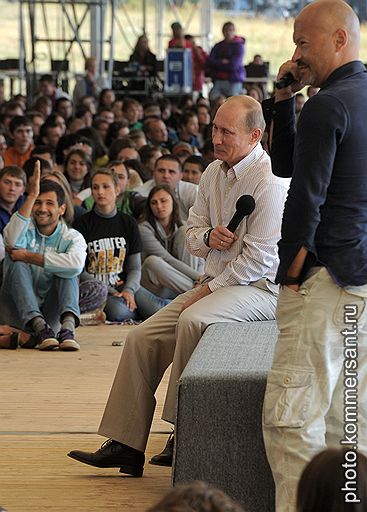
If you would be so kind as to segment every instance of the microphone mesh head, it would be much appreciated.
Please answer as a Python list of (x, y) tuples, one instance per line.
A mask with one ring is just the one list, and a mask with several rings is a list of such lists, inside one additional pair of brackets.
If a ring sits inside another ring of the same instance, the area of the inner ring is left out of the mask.
[(243, 195), (237, 200), (236, 205), (236, 210), (245, 216), (246, 216), (252, 213), (255, 208), (255, 202), (254, 198), (250, 195)]

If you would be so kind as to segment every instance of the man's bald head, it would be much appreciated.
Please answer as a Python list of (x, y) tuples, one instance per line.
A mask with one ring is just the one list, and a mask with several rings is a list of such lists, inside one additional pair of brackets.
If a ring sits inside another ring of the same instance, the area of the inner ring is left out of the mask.
[(228, 98), (219, 108), (213, 121), (213, 127), (212, 136), (215, 157), (226, 162), (229, 166), (233, 166), (248, 155), (260, 141), (265, 125), (264, 119), (262, 113), (261, 105), (251, 97), (241, 95)]
[(292, 60), (298, 64), (298, 80), (305, 85), (322, 86), (333, 71), (347, 63), (358, 59), (360, 35), (360, 30), (358, 18), (350, 6), (341, 0), (318, 0), (304, 7), (295, 20), (293, 37), (296, 47)]
[(360, 24), (357, 16), (349, 4), (348, 4), (342, 0), (316, 0), (303, 8), (295, 19), (295, 23), (301, 21), (306, 18), (311, 23), (319, 30), (334, 33), (339, 29), (345, 30), (349, 36), (348, 45), (356, 45), (359, 49), (360, 37)]
[(265, 128), (265, 124), (261, 104), (250, 96), (242, 95), (234, 96), (227, 98), (225, 102), (220, 106), (218, 110), (225, 108), (233, 112), (236, 117), (243, 123), (248, 133), (249, 132), (257, 128), (263, 132)]

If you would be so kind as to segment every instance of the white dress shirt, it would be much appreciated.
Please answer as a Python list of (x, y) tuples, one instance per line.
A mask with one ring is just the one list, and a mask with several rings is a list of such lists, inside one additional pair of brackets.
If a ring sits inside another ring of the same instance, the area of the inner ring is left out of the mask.
[[(274, 283), (278, 262), (277, 242), (280, 238), (281, 223), (284, 205), (290, 180), (276, 177), (272, 174), (270, 158), (259, 143), (248, 156), (231, 168), (224, 162), (217, 160), (211, 163), (204, 172), (200, 181), (198, 196), (188, 218), (187, 243), (189, 251), (194, 255), (206, 258), (205, 273), (211, 280), (208, 285), (212, 291), (224, 286), (239, 285), (247, 285), (265, 277)], [(237, 239), (228, 250), (221, 251), (207, 247), (204, 243), (203, 236), (206, 231), (219, 225), (227, 226), (236, 210), (236, 201), (244, 194), (252, 195), (255, 200), (255, 210), (241, 222), (236, 230)]]

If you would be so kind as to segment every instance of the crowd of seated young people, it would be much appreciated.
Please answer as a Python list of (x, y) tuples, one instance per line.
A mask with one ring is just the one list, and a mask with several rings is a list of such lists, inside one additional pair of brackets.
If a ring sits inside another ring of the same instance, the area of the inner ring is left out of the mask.
[[(191, 95), (184, 95), (177, 101), (166, 98), (154, 99), (149, 97), (143, 102), (125, 95), (119, 95), (108, 86), (106, 81), (97, 76), (95, 59), (87, 58), (85, 64), (85, 75), (78, 80), (72, 97), (58, 88), (51, 75), (44, 75), (39, 78), (38, 90), (32, 99), (19, 95), (0, 105), (0, 168), (5, 166), (10, 169), (10, 181), (22, 182), (22, 187), (6, 203), (0, 185), (0, 206), (8, 220), (23, 202), (26, 192), (26, 179), (31, 178), (35, 161), (39, 159), (42, 174), (59, 183), (65, 192), (66, 207), (64, 217), (65, 222), (70, 225), (87, 212), (95, 213), (98, 208), (91, 185), (92, 176), (100, 169), (110, 168), (117, 176), (116, 209), (119, 215), (129, 215), (140, 223), (145, 261), (143, 265), (143, 280), (149, 289), (169, 298), (193, 285), (199, 276), (200, 265), (180, 249), (177, 253), (177, 241), (184, 231), (189, 212), (195, 200), (201, 176), (208, 164), (214, 159), (211, 138), (211, 122), (216, 111), (225, 98), (220, 96), (211, 102), (200, 95), (195, 102)], [(147, 271), (151, 256), (161, 259), (163, 250), (165, 263), (174, 261), (173, 266), (175, 273), (185, 267), (184, 276), (185, 286), (178, 280), (173, 290), (161, 283), (158, 275), (153, 277), (154, 265)], [(168, 220), (165, 228), (152, 213), (151, 190), (168, 197), (173, 209), (178, 211), (176, 221)], [(138, 41), (132, 61), (141, 61), (149, 50), (146, 36), (142, 36)], [(159, 251), (145, 250), (146, 243), (145, 236), (149, 229)], [(5, 249), (0, 232), (0, 260), (4, 259)], [(136, 313), (133, 318), (143, 319)], [(110, 320), (118, 320), (110, 314)], [(26, 173), (23, 180), (22, 167)]]
[[(70, 226), (79, 223), (82, 215), (98, 215), (99, 207), (91, 183), (98, 169), (111, 169), (112, 174), (116, 175), (115, 206), (111, 211), (119, 215), (133, 217), (134, 221), (149, 223), (150, 202), (146, 200), (151, 188), (165, 184), (160, 194), (166, 194), (180, 214), (177, 223), (169, 223), (169, 228), (156, 224), (153, 231), (159, 226), (166, 241), (156, 240), (164, 252), (169, 247), (167, 254), (172, 253), (177, 266), (185, 267), (187, 283), (183, 288), (191, 287), (200, 276), (200, 265), (184, 251), (182, 240), (189, 209), (195, 201), (199, 179), (206, 166), (213, 158), (201, 159), (201, 149), (210, 146), (210, 107), (202, 97), (196, 103), (188, 96), (175, 105), (165, 98), (155, 101), (150, 98), (143, 103), (126, 96), (118, 96), (109, 88), (95, 85), (95, 63), (93, 59), (86, 59), (86, 76), (77, 85), (73, 99), (57, 87), (50, 75), (43, 75), (39, 81), (39, 88), (33, 100), (19, 97), (0, 106), (0, 167), (6, 167), (4, 177), (0, 175), (0, 206), (4, 227), (12, 215), (22, 204), (26, 195), (26, 181), (32, 177), (35, 161), (39, 161), (43, 180), (53, 180), (62, 187), (65, 197), (64, 222)], [(154, 308), (163, 306), (164, 302), (182, 291), (180, 286), (161, 298), (146, 290), (153, 308), (139, 307), (139, 295), (144, 292), (140, 282), (140, 269), (134, 284), (132, 296), (138, 307), (131, 308), (132, 302), (123, 295), (123, 284), (106, 298), (106, 293), (99, 293), (98, 308), (104, 307), (108, 320), (119, 321), (129, 318), (142, 320), (154, 312)], [(126, 276), (129, 257), (120, 263), (118, 282), (123, 281), (122, 276)], [(90, 280), (87, 272), (83, 272), (81, 281), (100, 281), (106, 285), (106, 280), (96, 275)], [(0, 260), (5, 258), (5, 246), (0, 232)], [(118, 301), (125, 304), (125, 312), (121, 314), (121, 304), (113, 307)], [(157, 162), (163, 156), (167, 157), (157, 168)], [(135, 229), (139, 240), (141, 230)], [(164, 288), (164, 284), (157, 284), (157, 288)], [(19, 187), (14, 192), (14, 181)], [(79, 290), (82, 296), (82, 283)]]
[[(81, 312), (104, 309), (106, 318), (111, 321), (144, 320), (166, 305), (171, 299), (195, 286), (203, 272), (203, 260), (189, 254), (185, 245), (185, 222), (196, 198), (197, 188), (206, 166), (214, 159), (211, 138), (211, 120), (226, 97), (218, 96), (210, 103), (202, 96), (195, 102), (188, 96), (184, 96), (177, 105), (166, 98), (156, 101), (149, 98), (144, 104), (128, 96), (117, 97), (104, 81), (96, 78), (95, 58), (86, 59), (86, 75), (76, 85), (72, 99), (57, 88), (50, 74), (40, 78), (38, 92), (31, 103), (21, 96), (0, 105), (0, 263), (5, 257), (5, 247), (2, 234), (12, 215), (24, 204), (27, 194), (27, 179), (31, 179), (36, 160), (40, 162), (41, 182), (54, 181), (62, 188), (65, 198), (63, 220), (68, 227), (72, 226), (82, 234), (87, 244), (87, 256), (85, 268), (80, 277), (79, 289), (80, 293), (79, 304)], [(339, 468), (344, 459), (342, 452), (331, 451), (316, 457), (305, 470), (300, 482), (297, 510), (321, 510), (330, 503), (333, 492), (326, 493), (324, 484), (316, 494), (317, 485), (327, 470)], [(33, 347), (30, 335), (10, 326), (0, 326), (0, 348)], [(156, 63), (147, 47), (146, 36), (140, 36), (131, 61), (142, 61), (150, 54), (144, 65), (155, 69)], [(263, 91), (253, 84), (247, 93), (259, 101), (263, 99)], [(299, 112), (306, 98), (298, 94)], [(361, 455), (361, 464), (365, 477), (367, 463)], [(334, 486), (332, 478), (328, 487)]]

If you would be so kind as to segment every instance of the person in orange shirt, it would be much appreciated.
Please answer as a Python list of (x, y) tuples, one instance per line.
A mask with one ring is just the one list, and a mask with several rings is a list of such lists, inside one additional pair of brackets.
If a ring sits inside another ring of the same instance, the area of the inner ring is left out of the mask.
[(4, 162), (5, 166), (14, 165), (22, 167), (25, 161), (29, 158), (34, 147), (33, 140), (33, 132), (31, 120), (24, 116), (15, 116), (11, 121), (9, 127), (10, 132), (13, 142), (13, 144), (4, 151)]

